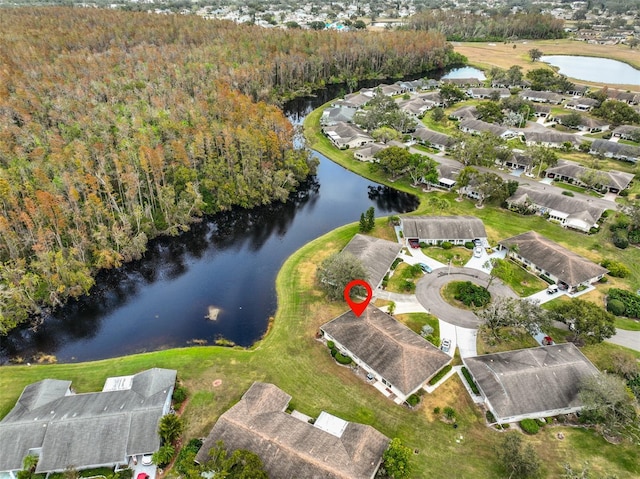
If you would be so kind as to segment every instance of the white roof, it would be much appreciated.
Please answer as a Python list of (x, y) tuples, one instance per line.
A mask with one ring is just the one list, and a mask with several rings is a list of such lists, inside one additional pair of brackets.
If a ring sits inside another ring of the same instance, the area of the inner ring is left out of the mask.
[(102, 392), (114, 391), (122, 391), (131, 389), (133, 380), (133, 375), (128, 376), (112, 377), (106, 379)]
[(315, 427), (320, 429), (339, 438), (341, 437), (348, 424), (348, 422), (342, 419), (332, 415), (324, 411), (323, 410), (317, 419), (314, 424)]
[(441, 178), (443, 177), (439, 178), (439, 182), (446, 185), (451, 186), (455, 185), (456, 182), (457, 181), (446, 178)]

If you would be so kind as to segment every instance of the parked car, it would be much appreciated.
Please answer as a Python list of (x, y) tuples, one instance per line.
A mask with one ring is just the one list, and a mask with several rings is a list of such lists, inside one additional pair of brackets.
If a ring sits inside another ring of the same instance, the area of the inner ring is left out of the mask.
[(432, 271), (433, 271), (431, 267), (424, 263), (418, 263), (418, 265), (422, 270), (423, 272), (428, 273), (432, 273)]
[(481, 240), (476, 238), (476, 239), (473, 240), (473, 244), (476, 246), (482, 246), (482, 242)]
[(483, 257), (482, 256), (483, 252), (483, 248), (480, 246), (476, 246), (474, 249), (473, 256), (477, 258)]
[(420, 248), (419, 241), (416, 239), (409, 239), (408, 241), (411, 248), (417, 249)]
[(450, 349), (451, 345), (451, 341), (448, 339), (443, 339), (441, 345), (441, 350), (446, 353), (448, 353)]
[(147, 466), (152, 465), (152, 455), (143, 455), (141, 462), (141, 464)]
[(553, 285), (549, 285), (547, 288), (547, 294), (554, 294), (558, 292), (559, 290), (558, 285), (554, 284)]
[(142, 472), (137, 475), (137, 479), (149, 479), (149, 475), (146, 473)]

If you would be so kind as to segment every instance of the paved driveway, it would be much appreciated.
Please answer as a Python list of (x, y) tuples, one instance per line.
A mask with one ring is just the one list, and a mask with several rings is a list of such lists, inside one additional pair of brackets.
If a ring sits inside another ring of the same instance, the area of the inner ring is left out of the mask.
[[(447, 275), (449, 268), (443, 268), (436, 270), (430, 275), (426, 275), (417, 283), (416, 296), (418, 300), (426, 310), (445, 322), (464, 328), (477, 329), (480, 321), (473, 312), (453, 307), (442, 298), (440, 291), (446, 284), (452, 281), (469, 281), (480, 286), (486, 287), (489, 281), (489, 275), (481, 271), (470, 268), (456, 268), (452, 267)], [(493, 296), (518, 297), (515, 293), (498, 279), (494, 279), (489, 290)]]

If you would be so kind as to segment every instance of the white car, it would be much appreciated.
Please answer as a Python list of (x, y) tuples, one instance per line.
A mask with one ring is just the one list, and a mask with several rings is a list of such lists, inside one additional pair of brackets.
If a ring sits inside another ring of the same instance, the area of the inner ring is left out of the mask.
[(476, 246), (474, 249), (473, 256), (477, 258), (483, 257), (482, 256), (483, 252), (483, 248), (480, 246)]
[(142, 465), (147, 466), (152, 465), (152, 455), (143, 455), (141, 462)]
[(450, 349), (451, 345), (451, 341), (448, 339), (443, 339), (441, 345), (441, 350), (446, 353), (448, 353)]

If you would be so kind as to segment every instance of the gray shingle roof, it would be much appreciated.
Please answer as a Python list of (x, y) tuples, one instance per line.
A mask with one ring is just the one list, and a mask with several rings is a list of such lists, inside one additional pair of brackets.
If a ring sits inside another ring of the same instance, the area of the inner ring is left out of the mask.
[(195, 458), (200, 463), (207, 462), (209, 450), (221, 439), (228, 450), (244, 449), (255, 453), (263, 460), (265, 470), (272, 479), (368, 479), (373, 476), (388, 445), (389, 439), (370, 426), (354, 423), (348, 423), (340, 438), (283, 412), (292, 398), (272, 384), (254, 383), (239, 402), (220, 417)]
[(605, 154), (609, 153), (617, 157), (625, 157), (636, 160), (640, 158), (640, 147), (601, 139), (597, 139), (592, 142), (590, 152)]
[(138, 374), (133, 377), (130, 389), (91, 393), (66, 395), (70, 381), (44, 380), (27, 386), (14, 408), (0, 423), (0, 471), (20, 469), (24, 458), (31, 448), (41, 447), (42, 451), (36, 472), (62, 471), (72, 465), (79, 469), (94, 466), (122, 463), (127, 455), (150, 453), (158, 449), (159, 445), (157, 426), (175, 384), (176, 371), (156, 368)]
[(500, 136), (511, 131), (507, 128), (503, 127), (499, 125), (494, 124), (475, 119), (464, 119), (460, 122), (459, 127), (461, 129), (466, 129), (479, 132), (489, 132), (497, 136)]
[(555, 345), (465, 358), (464, 362), (493, 409), (497, 419), (523, 415), (532, 415), (565, 408), (583, 406), (578, 396), (579, 386), (582, 379), (589, 376), (598, 374), (598, 369), (571, 343)]
[(428, 380), (450, 361), (450, 357), (404, 325), (374, 306), (369, 305), (360, 317), (349, 311), (321, 326), (321, 329), (332, 337), (394, 386), (406, 395), (412, 392)]
[(574, 145), (581, 143), (580, 137), (570, 133), (563, 133), (551, 131), (528, 131), (524, 131), (525, 140), (537, 143), (554, 143), (559, 145), (566, 142), (572, 143)]
[(469, 240), (479, 238), (485, 238), (487, 235), (484, 225), (480, 219), (472, 216), (409, 216), (401, 218), (403, 233), (406, 238), (453, 240), (457, 239), (462, 240)]
[(426, 142), (436, 145), (441, 145), (447, 147), (449, 147), (455, 144), (455, 139), (448, 135), (430, 130), (426, 128), (416, 128), (415, 132), (412, 133), (412, 136)]
[(361, 260), (367, 274), (367, 280), (373, 288), (378, 286), (403, 247), (399, 243), (360, 234), (356, 234), (352, 239), (345, 247), (343, 251), (351, 254)]
[(585, 167), (577, 163), (564, 160), (559, 162), (557, 166), (546, 169), (547, 174), (552, 173), (562, 176), (579, 180), (588, 174), (592, 174), (597, 175), (598, 182), (607, 187), (621, 190), (625, 189), (634, 178), (634, 174), (613, 170), (609, 171), (597, 170)]
[(531, 231), (500, 241), (500, 245), (507, 248), (517, 246), (517, 254), (550, 273), (569, 285), (573, 287), (607, 273), (607, 269), (569, 250), (534, 231)]

